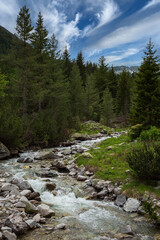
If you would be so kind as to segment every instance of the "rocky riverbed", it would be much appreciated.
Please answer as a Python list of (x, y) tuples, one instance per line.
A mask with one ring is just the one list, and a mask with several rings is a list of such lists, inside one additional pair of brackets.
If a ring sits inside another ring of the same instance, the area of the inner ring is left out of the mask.
[[(108, 181), (96, 179), (93, 172), (88, 171), (83, 167), (78, 167), (75, 162), (75, 153), (82, 153), (86, 159), (92, 157), (87, 151), (91, 147), (95, 145), (108, 137), (100, 134), (89, 139), (75, 137), (73, 145), (64, 142), (62, 147), (35, 151), (37, 152), (30, 151), (22, 153), (19, 157), (12, 158), (1, 162), (0, 179), (0, 239), (4, 239), (13, 240), (17, 239), (30, 240), (48, 240), (52, 239), (56, 240), (60, 239), (69, 240), (99, 240), (103, 239), (112, 240), (118, 239), (149, 240), (158, 239), (158, 230), (143, 217), (136, 212), (142, 212), (140, 199), (127, 198), (122, 192), (121, 186)], [(109, 137), (117, 137), (117, 133)]]

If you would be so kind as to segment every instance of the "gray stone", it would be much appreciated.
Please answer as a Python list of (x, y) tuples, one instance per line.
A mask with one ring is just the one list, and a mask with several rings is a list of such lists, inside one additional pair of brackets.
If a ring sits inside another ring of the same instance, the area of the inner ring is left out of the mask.
[(41, 219), (39, 212), (38, 214), (36, 214), (33, 218), (34, 221), (38, 223), (42, 220)]
[(136, 199), (132, 198), (128, 198), (126, 202), (123, 207), (123, 209), (127, 212), (136, 212), (138, 209), (140, 205), (140, 202)]
[(3, 231), (7, 231), (12, 232), (12, 229), (9, 227), (5, 226), (1, 228), (2, 233)]
[(60, 224), (58, 224), (55, 228), (55, 230), (61, 230), (59, 229), (65, 230), (66, 229), (66, 225), (62, 223)]
[(64, 155), (69, 155), (73, 152), (72, 151), (71, 149), (67, 149), (62, 152)]
[(52, 178), (59, 176), (58, 175), (56, 171), (45, 171), (47, 170), (40, 172), (35, 173), (40, 177), (45, 178), (47, 178), (45, 177)]
[(2, 186), (1, 191), (10, 191), (8, 192), (18, 190), (20, 189), (15, 185), (10, 183), (4, 183)]
[(29, 181), (21, 181), (18, 185), (21, 190), (32, 190), (32, 187), (30, 183), (27, 182)]
[(108, 191), (107, 190), (104, 190), (100, 191), (97, 195), (97, 197), (102, 198), (104, 198), (108, 193)]
[(0, 232), (0, 240), (2, 240), (2, 232)]
[(121, 194), (122, 193), (122, 189), (119, 187), (118, 187), (114, 189), (114, 193), (116, 196)]
[(81, 154), (80, 157), (81, 157), (89, 159), (89, 158), (93, 158), (93, 157), (89, 152), (85, 152)]
[(125, 204), (126, 200), (126, 199), (125, 195), (121, 194), (122, 195), (118, 195), (115, 201), (115, 205), (119, 206), (120, 207), (121, 207)]
[(38, 211), (40, 212), (41, 216), (46, 217), (50, 217), (56, 214), (55, 213), (53, 210), (51, 210), (49, 206), (44, 204), (42, 204), (38, 206)]
[(31, 190), (23, 190), (20, 194), (21, 196), (25, 196), (30, 193), (31, 193)]
[(6, 146), (2, 143), (0, 141), (0, 160), (4, 159), (8, 159), (10, 156), (10, 152)]
[(55, 153), (51, 151), (46, 152), (45, 150), (44, 152), (40, 152), (33, 158), (36, 160), (41, 160), (50, 159), (54, 159), (54, 157)]
[(6, 240), (17, 240), (17, 235), (16, 237), (15, 233), (12, 233), (8, 231), (4, 231), (3, 233), (3, 237), (4, 236)]
[(78, 175), (77, 178), (78, 181), (83, 181), (87, 180), (87, 177), (86, 176)]
[(18, 208), (25, 208), (26, 206), (23, 202), (19, 202), (15, 204), (15, 207)]
[(36, 227), (36, 221), (32, 219), (29, 219), (25, 221), (31, 230), (32, 229)]
[(38, 211), (37, 207), (30, 202), (29, 202), (27, 198), (23, 196), (23, 197), (19, 200), (25, 204), (25, 209), (27, 213), (37, 213)]
[(123, 234), (134, 235), (134, 234), (132, 230), (130, 225), (128, 225), (124, 226), (121, 230), (121, 231)]
[(57, 168), (59, 172), (69, 173), (70, 171), (69, 170), (66, 166), (64, 162), (65, 161), (55, 160), (56, 161), (52, 162), (52, 167), (53, 167)]

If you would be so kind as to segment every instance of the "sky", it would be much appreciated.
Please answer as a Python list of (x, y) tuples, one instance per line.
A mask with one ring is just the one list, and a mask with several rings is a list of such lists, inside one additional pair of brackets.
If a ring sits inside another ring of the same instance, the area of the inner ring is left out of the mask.
[(63, 51), (66, 46), (70, 53), (72, 59), (77, 57), (77, 52), (82, 51), (85, 61), (97, 62), (101, 56), (104, 56), (106, 60), (106, 64), (117, 66), (123, 65), (130, 66), (136, 66), (141, 64), (142, 59), (145, 47), (150, 38), (151, 38), (157, 50), (157, 54), (160, 54), (160, 0), (0, 0), (0, 25), (4, 27), (13, 33), (15, 33), (16, 19), (21, 7), (25, 5), (29, 8), (33, 25), (35, 26), (38, 14), (38, 12), (41, 12), (44, 19), (44, 23), (48, 31), (50, 37), (54, 32), (59, 44), (59, 48)]

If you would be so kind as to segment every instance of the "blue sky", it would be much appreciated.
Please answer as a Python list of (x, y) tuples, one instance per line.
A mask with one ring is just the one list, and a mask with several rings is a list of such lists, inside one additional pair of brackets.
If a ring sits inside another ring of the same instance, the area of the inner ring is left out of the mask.
[(43, 16), (45, 25), (48, 30), (50, 35), (54, 33), (59, 42), (59, 47), (62, 51), (66, 45), (70, 52), (71, 58), (76, 58), (78, 52), (81, 50), (85, 59), (97, 62), (102, 55), (106, 58), (106, 63), (116, 66), (119, 65), (140, 65), (145, 47), (150, 37), (151, 37), (159, 54), (160, 54), (160, 0), (37, 0), (0, 0), (0, 24), (12, 32), (15, 33), (16, 18), (20, 8), (25, 4), (30, 10), (33, 25), (35, 25), (38, 13), (40, 10)]

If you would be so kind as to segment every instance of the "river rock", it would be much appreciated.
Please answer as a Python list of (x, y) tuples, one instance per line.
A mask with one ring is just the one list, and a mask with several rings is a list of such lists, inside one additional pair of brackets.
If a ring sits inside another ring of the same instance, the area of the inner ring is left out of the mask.
[(52, 178), (59, 176), (58, 175), (56, 171), (52, 171), (48, 170), (49, 171), (45, 170), (44, 171), (38, 172), (35, 173), (40, 177), (45, 178), (47, 178), (45, 177)]
[(27, 198), (23, 196), (23, 197), (19, 200), (25, 204), (25, 209), (27, 213), (37, 213), (38, 211), (37, 207), (34, 205), (29, 201), (28, 200)]
[(2, 232), (0, 232), (0, 240), (2, 240)]
[(0, 142), (0, 160), (7, 159), (10, 157), (10, 151), (8, 149), (4, 144)]
[(29, 227), (31, 229), (35, 228), (37, 223), (36, 222), (36, 221), (32, 219), (29, 219), (25, 221), (26, 223)]
[(15, 191), (20, 189), (15, 185), (10, 183), (3, 183), (1, 190), (2, 192), (5, 191), (9, 191), (10, 192), (11, 191)]
[(46, 188), (51, 191), (55, 189), (56, 187), (56, 183), (52, 182), (48, 182), (50, 183), (46, 183)]
[(51, 163), (52, 167), (58, 168), (57, 169), (59, 172), (68, 173), (70, 172), (68, 168), (66, 166), (64, 162), (65, 161), (55, 160), (55, 161)]
[(56, 214), (55, 213), (53, 210), (51, 210), (49, 206), (44, 204), (42, 204), (38, 206), (38, 211), (40, 212), (41, 216), (46, 217), (50, 217)]
[(65, 151), (64, 149), (62, 153), (65, 155), (69, 155), (73, 152), (72, 151), (71, 149), (65, 149)]
[(102, 199), (108, 194), (108, 190), (106, 189), (105, 189), (101, 191), (97, 194), (97, 197)]
[(54, 159), (54, 157), (55, 153), (51, 151), (45, 152), (47, 151), (43, 152), (39, 152), (34, 158), (36, 160), (41, 160), (50, 159)]
[(122, 240), (126, 239), (127, 240), (133, 238), (133, 236), (127, 234), (119, 233), (115, 235), (114, 234), (114, 238), (119, 239), (117, 240)]
[(87, 180), (87, 177), (82, 175), (78, 175), (77, 177), (77, 181), (83, 181)]
[(38, 192), (31, 192), (33, 193), (28, 193), (26, 196), (28, 200), (33, 200), (34, 199), (40, 201), (41, 201), (40, 197), (40, 193)]
[(22, 158), (19, 158), (17, 161), (17, 162), (22, 163), (32, 163), (34, 160), (30, 158), (24, 158), (26, 159)]
[(127, 212), (136, 212), (138, 209), (140, 205), (140, 202), (136, 199), (132, 198), (128, 198), (126, 202), (123, 207), (123, 209)]
[(26, 196), (26, 195), (31, 193), (31, 190), (24, 190), (19, 194), (22, 196)]
[(22, 234), (28, 230), (28, 228), (27, 224), (23, 221), (22, 217), (18, 214), (15, 214), (13, 217), (12, 215), (5, 221), (5, 225), (11, 228), (14, 233), (18, 234)]
[(12, 233), (8, 231), (4, 231), (3, 233), (3, 237), (4, 236), (6, 240), (17, 240), (17, 235), (16, 237), (15, 233)]
[(19, 202), (15, 204), (15, 207), (18, 208), (25, 208), (26, 206), (23, 202)]
[(134, 234), (132, 230), (130, 225), (128, 225), (124, 226), (121, 230), (121, 231), (123, 234), (134, 235)]
[(72, 139), (73, 138), (76, 140), (85, 141), (86, 140), (90, 140), (91, 138), (88, 134), (84, 134), (76, 133), (72, 135)]
[(66, 225), (63, 223), (59, 224), (55, 227), (55, 230), (61, 230), (59, 229), (65, 230), (66, 229)]
[(118, 207), (123, 207), (124, 203), (125, 205), (126, 200), (126, 196), (122, 194), (120, 195), (118, 195), (115, 201), (115, 205), (120, 206)]
[(33, 217), (33, 220), (37, 223), (39, 223), (41, 220), (40, 214), (39, 213), (37, 214)]
[(18, 185), (21, 190), (33, 190), (31, 184), (27, 181), (21, 181), (21, 183), (20, 181)]
[(114, 189), (114, 193), (116, 196), (121, 194), (122, 193), (122, 189), (119, 187), (118, 187)]

